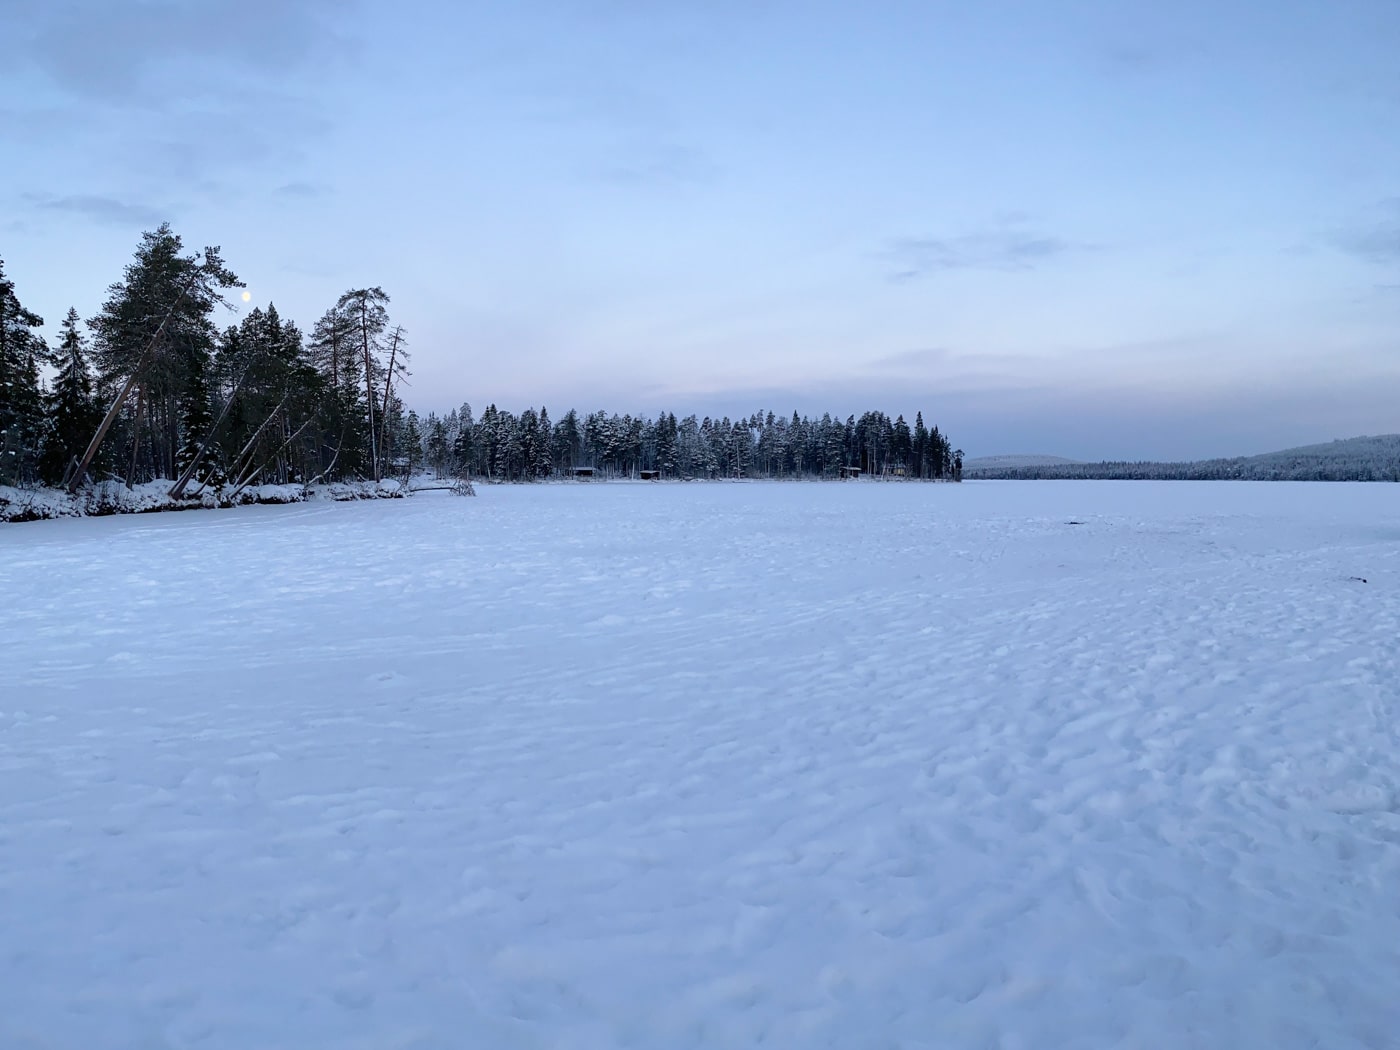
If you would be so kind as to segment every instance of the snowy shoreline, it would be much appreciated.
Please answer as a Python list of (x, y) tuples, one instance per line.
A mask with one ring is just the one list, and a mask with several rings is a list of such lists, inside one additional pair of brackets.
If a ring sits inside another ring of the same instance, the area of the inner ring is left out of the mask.
[[(169, 479), (160, 479), (128, 488), (119, 482), (106, 482), (72, 496), (61, 489), (0, 487), (0, 523), (20, 523), (47, 520), (198, 510), (213, 510), (252, 505), (284, 505), (319, 500), (346, 502), (361, 500), (403, 498), (418, 490), (398, 480), (344, 482), (310, 486), (298, 484), (274, 484), (248, 487), (231, 501), (207, 491), (196, 497), (171, 498), (168, 493), (174, 482)], [(634, 485), (673, 484), (839, 483), (834, 479), (812, 478), (690, 478), (656, 481), (619, 477), (584, 481), (566, 478), (555, 478), (524, 482), (475, 479), (475, 483), (490, 486), (513, 485)], [(840, 484), (953, 484), (952, 479), (870, 479)], [(432, 488), (442, 488), (451, 482), (424, 476)]]
[(309, 486), (294, 484), (250, 486), (230, 500), (208, 491), (192, 497), (172, 498), (168, 492), (175, 483), (169, 479), (160, 479), (128, 488), (119, 482), (105, 482), (75, 494), (52, 488), (22, 489), (0, 485), (0, 523), (17, 523), (66, 518), (98, 517), (111, 515), (222, 509), (252, 505), (281, 505), (318, 500), (346, 501), (405, 497), (409, 491), (397, 480), (349, 482)]

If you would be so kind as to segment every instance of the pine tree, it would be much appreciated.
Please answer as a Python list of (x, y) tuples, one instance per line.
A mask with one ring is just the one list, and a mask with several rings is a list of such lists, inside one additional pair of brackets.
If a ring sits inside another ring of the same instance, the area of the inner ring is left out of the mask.
[[(109, 286), (107, 301), (89, 325), (95, 336), (95, 352), (101, 380), (118, 390), (112, 404), (87, 449), (71, 484), (76, 486), (120, 410), (136, 393), (134, 416), (127, 437), (131, 447), (131, 463), (145, 475), (172, 476), (181, 442), (181, 404), (191, 373), (206, 368), (217, 336), (210, 316), (228, 288), (241, 287), (239, 279), (225, 267), (216, 246), (195, 255), (185, 255), (181, 239), (164, 223), (157, 231), (145, 233), (121, 281)], [(147, 459), (139, 459), (144, 424)]]
[(306, 361), (318, 376), (320, 389), (318, 433), (314, 439), (317, 450), (317, 475), (334, 478), (361, 477), (373, 474), (370, 451), (371, 441), (368, 419), (370, 410), (366, 397), (363, 356), (357, 344), (357, 322), (350, 310), (337, 305), (324, 313), (314, 326), (306, 347)]
[(376, 420), (382, 409), (376, 404), (377, 388), (383, 372), (383, 336), (389, 325), (387, 306), (390, 297), (378, 286), (371, 288), (355, 289), (345, 292), (336, 303), (336, 311), (346, 316), (364, 389), (369, 441), (369, 455), (372, 478), (377, 481), (383, 476), (379, 445), (383, 436)]

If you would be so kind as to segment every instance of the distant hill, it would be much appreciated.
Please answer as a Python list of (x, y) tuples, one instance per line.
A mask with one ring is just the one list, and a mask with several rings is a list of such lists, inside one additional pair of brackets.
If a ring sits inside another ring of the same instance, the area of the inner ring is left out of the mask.
[(1358, 437), (1253, 456), (1181, 462), (1130, 461), (1074, 462), (1047, 456), (984, 457), (964, 462), (965, 478), (1036, 479), (1290, 480), (1347, 481), (1400, 481), (1400, 434)]

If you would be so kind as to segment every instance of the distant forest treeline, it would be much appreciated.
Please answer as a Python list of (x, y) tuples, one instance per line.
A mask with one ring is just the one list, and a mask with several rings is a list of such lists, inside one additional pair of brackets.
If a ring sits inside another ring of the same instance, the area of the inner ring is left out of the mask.
[(968, 477), (1016, 480), (1058, 480), (1081, 479), (1114, 480), (1239, 480), (1284, 481), (1400, 481), (1400, 434), (1343, 440), (1250, 457), (1227, 458), (1178, 463), (1144, 462), (1061, 463), (1007, 467), (968, 465)]
[(935, 428), (927, 429), (920, 411), (912, 427), (900, 416), (893, 420), (880, 411), (840, 420), (826, 414), (815, 420), (793, 413), (790, 419), (767, 411), (733, 421), (663, 413), (654, 419), (597, 412), (582, 417), (572, 409), (552, 424), (546, 410), (526, 409), (518, 415), (489, 406), (477, 420), (469, 403), (441, 418), (432, 414), (422, 421), (409, 412), (407, 449), (422, 448), (422, 461), (406, 466), (423, 467), (443, 475), (464, 474), (514, 482), (566, 473), (575, 467), (592, 467), (605, 476), (635, 476), (643, 471), (659, 471), (663, 477), (766, 477), (771, 478), (836, 477), (843, 467), (855, 467), (868, 474), (926, 479), (957, 479), (961, 474), (962, 454)]
[(44, 320), (23, 305), (0, 260), (0, 485), (61, 485), (73, 492), (93, 481), (115, 479), (131, 484), (170, 478), (173, 498), (209, 490), (232, 497), (251, 484), (379, 479), (424, 468), (446, 475), (474, 475), (510, 481), (538, 479), (588, 466), (609, 476), (649, 471), (677, 477), (832, 476), (853, 465), (869, 473), (932, 479), (959, 477), (962, 457), (937, 428), (872, 411), (843, 421), (757, 414), (732, 421), (662, 413), (656, 418), (568, 411), (553, 423), (544, 409), (511, 413), (491, 406), (476, 419), (467, 404), (443, 417), (406, 410), (399, 391), (409, 374), (408, 340), (388, 314), (389, 296), (379, 287), (348, 290), (305, 332), (271, 306), (251, 309), (238, 324), (218, 328), (217, 311), (242, 284), (213, 247), (191, 254), (167, 224), (144, 235), (121, 280), (111, 285), (97, 315), (84, 321), (70, 308), (53, 348), (36, 331)]

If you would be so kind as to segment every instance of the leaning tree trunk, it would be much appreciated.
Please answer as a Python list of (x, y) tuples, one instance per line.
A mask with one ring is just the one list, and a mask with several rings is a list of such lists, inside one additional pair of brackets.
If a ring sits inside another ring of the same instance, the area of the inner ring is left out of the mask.
[[(388, 449), (388, 422), (393, 380), (398, 346), (401, 338), (401, 328), (396, 328), (392, 337), (391, 354), (388, 368), (386, 374), (383, 408), (381, 415), (381, 439), (378, 446), (382, 449)], [(376, 481), (380, 480), (376, 475)]]
[(252, 469), (239, 483), (226, 498), (231, 501), (235, 498), (273, 462), (288, 447), (308, 428), (313, 420), (309, 419), (285, 440), (271, 456), (261, 464)]
[[(280, 414), (290, 395), (286, 395), (257, 429), (234, 460), (230, 470), (230, 477), (239, 479), (246, 466), (251, 461), (253, 452), (257, 443), (267, 428)], [(196, 490), (196, 496), (206, 487), (207, 482)]]
[(169, 493), (170, 498), (177, 499), (181, 497), (184, 490), (203, 461), (206, 449), (229, 412), (251, 369), (252, 361), (250, 360), (234, 386), (219, 415), (200, 444), (197, 453), (185, 469)]
[(144, 377), (144, 373), (154, 359), (156, 347), (175, 311), (197, 281), (203, 270), (203, 264), (194, 268), (188, 280), (182, 285), (180, 293), (151, 337), (132, 371), (107, 412), (73, 473), (68, 488), (71, 495), (76, 493), (101, 444), (119, 414), (120, 410), (133, 389)]

